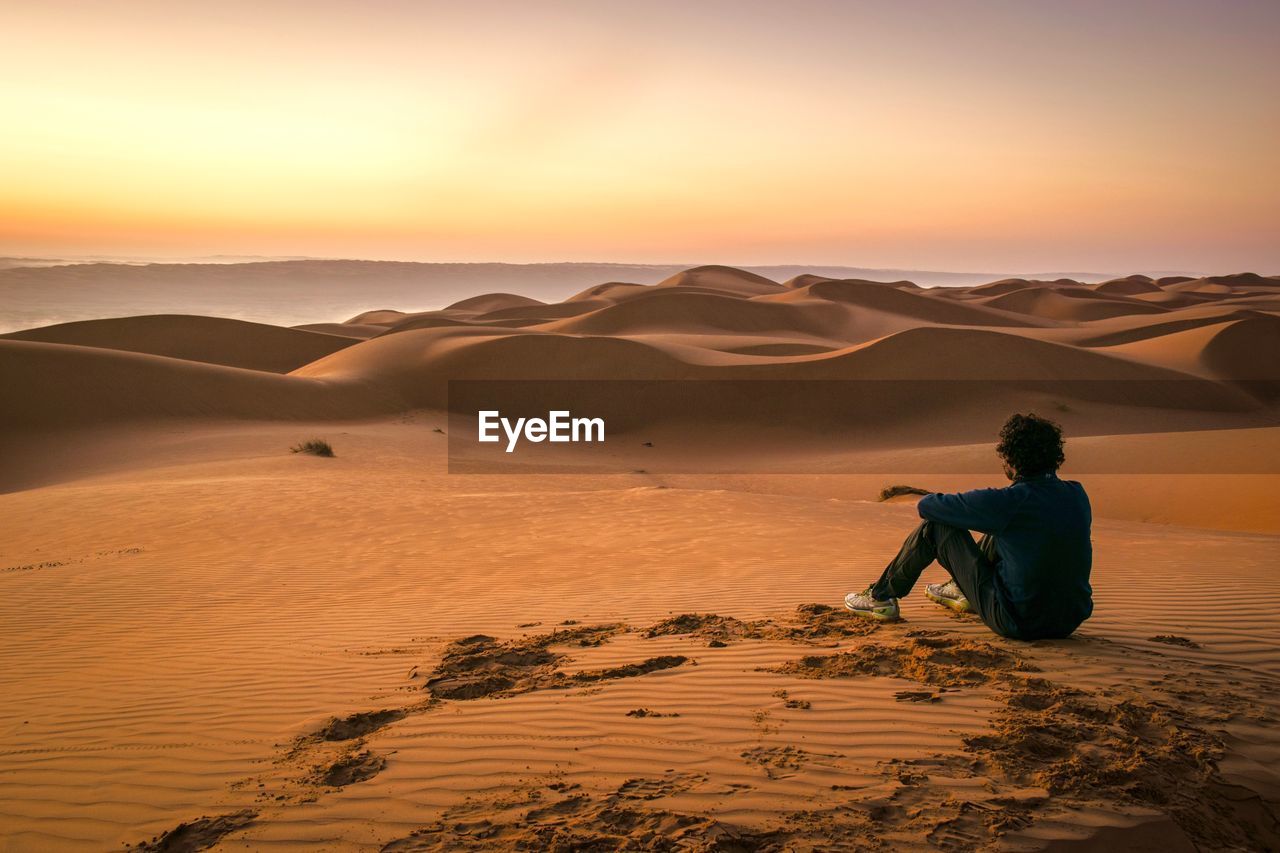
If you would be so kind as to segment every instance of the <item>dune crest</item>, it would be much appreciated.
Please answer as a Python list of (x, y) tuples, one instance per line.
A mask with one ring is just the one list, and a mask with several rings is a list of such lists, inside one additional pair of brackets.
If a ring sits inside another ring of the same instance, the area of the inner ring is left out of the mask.
[(663, 288), (696, 288), (720, 292), (737, 296), (747, 296), (778, 292), (784, 289), (783, 285), (761, 275), (732, 267), (716, 265), (708, 265), (689, 269), (678, 273), (660, 282), (656, 287)]
[(285, 373), (351, 345), (351, 337), (316, 329), (291, 329), (231, 319), (175, 315), (155, 315), (75, 322), (1, 335), (0, 339), (44, 342), (134, 352), (255, 370)]
[[(7, 335), (10, 350), (1, 397), (17, 411), (8, 426), (92, 422), (95, 417), (357, 417), (400, 407), (444, 407), (448, 379), (706, 379), (963, 381), (977, 408), (988, 398), (980, 382), (1012, 381), (1093, 382), (1075, 397), (1105, 403), (1075, 425), (1099, 433), (1132, 419), (1121, 410), (1138, 407), (1204, 411), (1196, 427), (1256, 425), (1276, 393), (1267, 383), (1280, 379), (1280, 317), (1242, 302), (1280, 292), (1280, 280), (1253, 274), (1153, 280), (1143, 275), (1111, 280), (1092, 287), (1070, 280), (1008, 279), (967, 288), (919, 289), (909, 282), (839, 279), (804, 273), (781, 284), (758, 274), (720, 265), (682, 270), (654, 285), (607, 282), (555, 303), (509, 293), (482, 293), (436, 311), (371, 310), (313, 330), (279, 328), (216, 318), (156, 316), (65, 324)], [(944, 393), (917, 412), (924, 419), (935, 404), (953, 407), (963, 402)], [(231, 368), (281, 373), (275, 378), (248, 375)], [(1235, 416), (1248, 410), (1257, 416), (1243, 425)]]

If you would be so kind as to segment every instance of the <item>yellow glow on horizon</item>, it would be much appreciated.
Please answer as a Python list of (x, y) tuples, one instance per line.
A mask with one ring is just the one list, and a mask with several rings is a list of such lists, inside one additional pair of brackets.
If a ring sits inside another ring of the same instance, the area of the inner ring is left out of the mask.
[[(412, 4), (374, 4), (379, 17), (363, 18), (347, 3), (243, 5), (233, 3), (217, 21), (176, 20), (160, 5), (134, 1), (111, 12), (57, 16), (56, 4), (10, 13), (9, 30), (27, 34), (0, 58), (7, 131), (0, 136), (0, 254), (120, 252), (265, 253), (478, 260), (709, 260), (994, 268), (1105, 264), (1275, 264), (1280, 175), (1272, 149), (1280, 119), (1263, 97), (1280, 78), (1280, 63), (1255, 57), (1170, 82), (1170, 57), (1147, 55), (1150, 72), (1108, 43), (1098, 48), (1104, 66), (1027, 67), (1024, 48), (1009, 69), (895, 18), (887, 5), (870, 22), (887, 30), (857, 48), (762, 52), (779, 21), (746, 5), (732, 23), (665, 10), (656, 22), (606, 4), (586, 19), (581, 5), (557, 4), (546, 15), (500, 3), (504, 29), (484, 10), (423, 16)], [(845, 15), (837, 6), (818, 4), (812, 21), (793, 24), (822, 40), (822, 16)], [(1218, 133), (1183, 122), (1189, 108)]]

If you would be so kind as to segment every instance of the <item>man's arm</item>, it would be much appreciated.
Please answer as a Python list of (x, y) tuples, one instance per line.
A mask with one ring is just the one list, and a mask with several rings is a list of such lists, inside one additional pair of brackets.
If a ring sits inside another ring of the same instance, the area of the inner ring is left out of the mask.
[(1006, 489), (988, 488), (953, 494), (931, 494), (922, 498), (917, 505), (919, 515), (924, 519), (964, 529), (998, 535), (1008, 522), (1019, 498)]

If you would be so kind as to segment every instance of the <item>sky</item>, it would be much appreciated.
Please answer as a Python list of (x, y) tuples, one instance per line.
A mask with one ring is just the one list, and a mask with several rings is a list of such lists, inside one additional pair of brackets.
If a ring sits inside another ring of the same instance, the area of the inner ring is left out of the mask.
[(570, 261), (831, 264), (917, 269), (1280, 272), (1280, 3), (1269, 0), (1091, 0), (759, 2), (732, 0), (541, 2), (271, 0), (200, 2), (9, 0), (0, 6), (0, 256), (163, 256), (244, 254), (452, 261)]

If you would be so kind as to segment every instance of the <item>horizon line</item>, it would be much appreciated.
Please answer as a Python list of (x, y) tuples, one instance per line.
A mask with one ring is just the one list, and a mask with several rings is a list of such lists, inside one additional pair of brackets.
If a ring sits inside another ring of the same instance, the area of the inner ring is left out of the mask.
[(647, 268), (651, 269), (672, 267), (684, 270), (715, 266), (745, 270), (794, 267), (805, 268), (832, 268), (879, 272), (977, 276), (991, 275), (1024, 277), (1081, 275), (1122, 277), (1128, 275), (1144, 275), (1151, 277), (1186, 275), (1195, 277), (1223, 274), (1198, 270), (1179, 270), (1144, 268), (1128, 271), (1054, 268), (1026, 271), (919, 268), (904, 266), (868, 266), (851, 263), (795, 262), (735, 264), (728, 263), (644, 262), (601, 260), (510, 261), (486, 260), (430, 260), (332, 256), (239, 254), (219, 253), (207, 255), (154, 256), (150, 255), (58, 255), (54, 256), (0, 255), (2, 261), (32, 261), (47, 267), (97, 264), (114, 265), (220, 265), (229, 266), (259, 263), (295, 263), (302, 262), (414, 264), (428, 266), (499, 266), (520, 267), (573, 266), (605, 266)]

